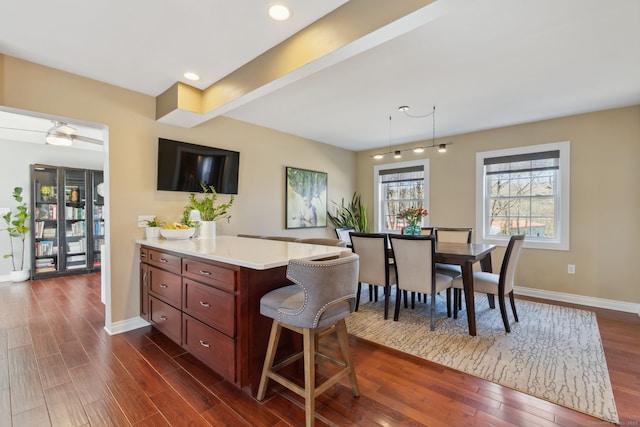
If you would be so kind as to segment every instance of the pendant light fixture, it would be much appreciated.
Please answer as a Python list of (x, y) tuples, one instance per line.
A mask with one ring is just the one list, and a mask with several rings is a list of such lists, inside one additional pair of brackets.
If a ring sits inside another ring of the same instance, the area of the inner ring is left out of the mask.
[(392, 154), (395, 159), (400, 159), (402, 156), (402, 152), (407, 151), (412, 151), (415, 153), (420, 153), (424, 152), (426, 148), (437, 148), (439, 153), (445, 153), (447, 150), (447, 145), (452, 145), (452, 142), (438, 144), (437, 146), (435, 143), (435, 114), (436, 108), (434, 104), (433, 109), (430, 113), (422, 115), (412, 115), (408, 113), (410, 107), (405, 105), (398, 107), (398, 110), (410, 118), (423, 118), (431, 116), (432, 118), (432, 145), (424, 147), (419, 146), (412, 149), (398, 150), (391, 151), (391, 116), (389, 116), (389, 151), (384, 153), (377, 153), (372, 156), (375, 159), (383, 159), (388, 154)]

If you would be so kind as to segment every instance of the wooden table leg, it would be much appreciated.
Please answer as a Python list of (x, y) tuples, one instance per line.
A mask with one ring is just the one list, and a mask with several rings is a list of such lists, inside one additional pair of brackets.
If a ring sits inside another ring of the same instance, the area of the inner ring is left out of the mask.
[(468, 322), (469, 334), (476, 337), (475, 303), (474, 298), (473, 273), (473, 262), (465, 262), (462, 266), (462, 274), (466, 308)]

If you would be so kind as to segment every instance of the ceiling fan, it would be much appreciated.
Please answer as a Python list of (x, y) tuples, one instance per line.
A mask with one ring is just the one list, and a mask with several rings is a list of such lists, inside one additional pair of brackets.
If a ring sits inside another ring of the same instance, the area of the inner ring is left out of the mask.
[(30, 129), (0, 126), (0, 129), (5, 129), (13, 131), (20, 131), (31, 132), (46, 133), (45, 142), (52, 145), (65, 146), (71, 146), (74, 140), (99, 145), (103, 145), (103, 141), (99, 139), (89, 137), (75, 134), (78, 130), (65, 122), (52, 120), (52, 127), (47, 130)]
[(68, 124), (60, 121), (53, 121), (53, 126), (47, 133), (45, 140), (49, 145), (70, 146), (74, 140), (103, 145), (101, 140), (74, 134), (78, 131)]

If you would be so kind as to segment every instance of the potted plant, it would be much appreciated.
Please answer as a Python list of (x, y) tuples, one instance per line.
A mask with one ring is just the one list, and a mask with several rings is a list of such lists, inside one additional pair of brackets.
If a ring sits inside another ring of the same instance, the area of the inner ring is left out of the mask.
[[(228, 203), (216, 203), (218, 196), (214, 186), (201, 182), (200, 184), (203, 191), (197, 195), (192, 192), (189, 197), (189, 204), (185, 206), (183, 214), (183, 221), (191, 222), (195, 220), (200, 221), (200, 227), (199, 234), (201, 238), (215, 238), (216, 233), (215, 220), (224, 219), (230, 220), (231, 216), (228, 211), (232, 206), (235, 198), (232, 194)], [(194, 215), (192, 211), (197, 211), (200, 215)]]
[[(28, 279), (30, 274), (29, 269), (24, 269), (25, 245), (26, 235), (31, 228), (26, 224), (30, 217), (27, 210), (27, 204), (23, 201), (22, 192), (22, 187), (15, 187), (12, 195), (15, 200), (19, 203), (17, 207), (17, 213), (8, 212), (2, 216), (6, 224), (6, 228), (2, 229), (8, 232), (10, 241), (11, 253), (4, 255), (4, 258), (11, 258), (12, 262), (11, 281), (24, 281)], [(19, 246), (15, 248), (13, 242), (14, 238), (19, 241)], [(19, 252), (20, 261), (16, 263), (16, 256)]]
[(151, 220), (146, 220), (146, 224), (147, 226), (145, 230), (147, 240), (148, 239), (156, 239), (160, 237), (160, 231), (161, 227), (163, 227), (165, 223), (156, 217)]
[(368, 225), (366, 213), (366, 205), (362, 204), (360, 195), (354, 192), (351, 202), (347, 206), (343, 197), (340, 206), (333, 202), (336, 205), (335, 214), (327, 213), (328, 218), (336, 228), (354, 228), (356, 232), (364, 233), (368, 232)]

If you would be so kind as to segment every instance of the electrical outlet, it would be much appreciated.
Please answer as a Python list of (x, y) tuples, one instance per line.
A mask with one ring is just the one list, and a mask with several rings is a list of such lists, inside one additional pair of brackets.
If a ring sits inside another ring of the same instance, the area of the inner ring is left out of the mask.
[(576, 275), (576, 268), (574, 264), (568, 264), (568, 274), (574, 275), (575, 273)]
[(139, 215), (138, 218), (138, 227), (141, 228), (145, 228), (147, 225), (146, 221), (148, 220), (150, 221), (154, 219), (155, 217), (155, 215)]

